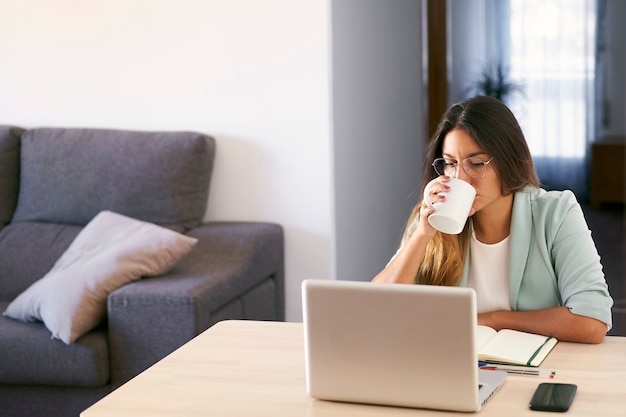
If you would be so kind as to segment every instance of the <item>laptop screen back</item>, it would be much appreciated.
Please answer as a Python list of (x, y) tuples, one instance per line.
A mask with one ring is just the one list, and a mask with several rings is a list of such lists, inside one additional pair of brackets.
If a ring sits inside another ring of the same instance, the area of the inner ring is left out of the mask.
[(320, 399), (425, 408), (470, 411), (478, 410), (478, 372), (474, 339), (476, 324), (476, 304), (474, 291), (467, 288), (393, 284), (375, 284), (367, 282), (306, 280), (302, 285), (307, 387), (310, 396)]

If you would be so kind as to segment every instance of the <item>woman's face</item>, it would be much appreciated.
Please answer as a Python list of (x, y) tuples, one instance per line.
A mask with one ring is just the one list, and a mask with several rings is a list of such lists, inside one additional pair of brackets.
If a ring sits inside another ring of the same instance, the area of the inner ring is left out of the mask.
[(493, 161), (486, 166), (486, 173), (484, 177), (480, 178), (474, 178), (468, 175), (462, 167), (461, 162), (467, 158), (472, 157), (477, 157), (486, 163), (493, 157), (485, 152), (468, 133), (461, 129), (455, 128), (446, 135), (443, 142), (442, 151), (442, 157), (450, 161), (458, 163), (456, 173), (456, 177), (471, 184), (476, 190), (476, 197), (474, 201), (473, 206), (476, 212), (481, 210), (502, 199), (501, 190), (501, 184), (494, 167), (497, 161)]

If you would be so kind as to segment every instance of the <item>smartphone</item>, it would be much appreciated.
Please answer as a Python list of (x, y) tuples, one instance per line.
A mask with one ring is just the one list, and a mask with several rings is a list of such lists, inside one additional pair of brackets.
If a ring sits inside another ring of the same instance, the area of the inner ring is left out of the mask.
[(530, 409), (541, 411), (548, 411), (563, 412), (568, 410), (573, 401), (578, 386), (574, 384), (558, 383), (542, 383), (539, 384), (530, 401)]

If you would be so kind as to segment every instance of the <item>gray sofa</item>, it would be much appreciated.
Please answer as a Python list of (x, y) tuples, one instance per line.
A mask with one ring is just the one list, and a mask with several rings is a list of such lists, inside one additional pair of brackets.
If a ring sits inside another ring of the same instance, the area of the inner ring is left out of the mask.
[(215, 323), (224, 319), (284, 320), (284, 267), (283, 230), (278, 224), (255, 222), (202, 222), (206, 210), (215, 149), (214, 138), (191, 132), (142, 132), (114, 130), (45, 128), (27, 129), (0, 125), (0, 312), (4, 311), (13, 299), (48, 272), (81, 230), (99, 211), (108, 210), (158, 225), (195, 237), (198, 241), (189, 254), (163, 275), (140, 279), (112, 291), (107, 298), (107, 317), (102, 324), (69, 345), (51, 338), (51, 333), (42, 322), (26, 323), (0, 315), (0, 416), (73, 416)]

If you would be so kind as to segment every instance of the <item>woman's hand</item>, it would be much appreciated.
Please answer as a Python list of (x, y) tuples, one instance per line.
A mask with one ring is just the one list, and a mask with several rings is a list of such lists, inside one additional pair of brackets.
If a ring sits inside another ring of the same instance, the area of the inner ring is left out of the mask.
[[(402, 246), (382, 271), (374, 277), (373, 282), (403, 283), (415, 283), (415, 278), (424, 257), (427, 245), (437, 231), (428, 223), (428, 217), (436, 210), (424, 201), (420, 204), (419, 211), (419, 216), (415, 215), (416, 206), (412, 215), (414, 215), (413, 223), (409, 226), (408, 238), (403, 242)], [(450, 176), (440, 176), (437, 183), (433, 184), (427, 197), (431, 203), (442, 202), (446, 200), (446, 193), (450, 188), (446, 183), (450, 181)]]
[(450, 176), (440, 176), (437, 181), (431, 186), (427, 197), (431, 205), (427, 204), (426, 200), (423, 200), (421, 204), (419, 218), (415, 218), (415, 222), (418, 222), (415, 232), (419, 235), (432, 236), (437, 232), (428, 222), (428, 218), (434, 211), (433, 203), (442, 202), (446, 201), (446, 193), (451, 189), (446, 183), (450, 181)]
[[(382, 271), (373, 278), (372, 282), (403, 283), (411, 284), (415, 282), (416, 275), (425, 255), (426, 247), (431, 239), (435, 235), (436, 231), (427, 221), (428, 217), (434, 212), (434, 208), (424, 201), (420, 204), (419, 211), (419, 216), (415, 215), (416, 206), (412, 214), (414, 218), (408, 229), (408, 238), (403, 242), (402, 246)], [(433, 185), (427, 197), (431, 203), (445, 201), (445, 192), (450, 189), (446, 183), (451, 179), (447, 176), (441, 176), (439, 182)]]

